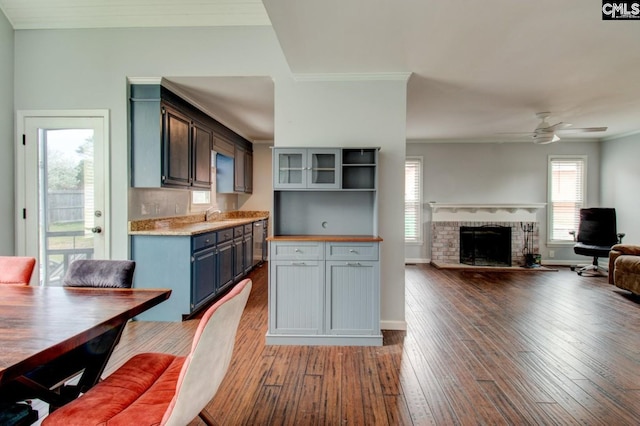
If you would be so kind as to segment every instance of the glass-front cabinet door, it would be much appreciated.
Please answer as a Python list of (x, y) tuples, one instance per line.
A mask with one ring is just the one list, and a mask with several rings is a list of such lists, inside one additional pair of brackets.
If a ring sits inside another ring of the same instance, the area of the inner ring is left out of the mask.
[(308, 188), (331, 188), (340, 189), (340, 179), (341, 173), (339, 172), (340, 162), (340, 149), (309, 149), (308, 152), (309, 175)]
[(340, 168), (340, 149), (332, 149), (278, 148), (274, 150), (275, 162), (274, 189), (340, 189)]
[(306, 149), (276, 149), (274, 153), (275, 157), (275, 165), (274, 188), (306, 188), (307, 182), (307, 166)]

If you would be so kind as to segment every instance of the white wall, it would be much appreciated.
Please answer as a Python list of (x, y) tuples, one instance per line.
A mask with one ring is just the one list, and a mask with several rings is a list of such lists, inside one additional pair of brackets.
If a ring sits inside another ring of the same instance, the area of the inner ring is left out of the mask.
[(403, 211), (406, 107), (406, 77), (400, 77), (387, 80), (313, 81), (275, 81), (275, 146), (360, 147), (380, 147), (379, 162), (379, 234), (385, 240), (381, 245), (381, 309), (382, 327), (386, 329), (405, 328), (404, 303), (404, 258), (400, 249), (403, 244)]
[(14, 255), (14, 219), (15, 215), (14, 204), (14, 144), (15, 140), (13, 107), (14, 97), (13, 85), (14, 73), (14, 31), (4, 14), (0, 10), (0, 67), (0, 149), (3, 153), (0, 157), (0, 197), (0, 255)]
[[(421, 246), (405, 245), (405, 258), (413, 260), (430, 260), (430, 241), (431, 213), (428, 202), (433, 201), (445, 203), (547, 203), (547, 163), (549, 154), (578, 155), (587, 155), (587, 206), (600, 206), (600, 142), (573, 142), (563, 141), (558, 143), (543, 145), (524, 143), (407, 143), (407, 156), (423, 156), (423, 216), (424, 242)], [(550, 259), (546, 242), (547, 234), (546, 230), (547, 214), (546, 209), (538, 212), (537, 218), (540, 223), (540, 241), (543, 260), (565, 263), (575, 260), (584, 260), (574, 254), (572, 247), (551, 247), (555, 252), (554, 259)]]
[(127, 124), (128, 120), (127, 77), (194, 76), (266, 76), (288, 74), (288, 68), (271, 27), (219, 27), (213, 28), (92, 29), (88, 30), (21, 30), (15, 32), (15, 106), (16, 110), (41, 109), (84, 109), (107, 108), (111, 111), (111, 193), (112, 201), (111, 245), (113, 258), (126, 258), (128, 254), (127, 215), (127, 197), (129, 161)]
[(404, 272), (401, 248), (403, 244), (403, 169), (405, 154), (406, 80), (320, 83), (295, 83), (271, 27), (219, 27), (203, 28), (90, 29), (86, 30), (20, 30), (15, 33), (15, 110), (49, 109), (85, 109), (108, 108), (111, 114), (111, 193), (112, 201), (111, 245), (113, 258), (126, 258), (128, 254), (127, 215), (129, 155), (128, 150), (126, 77), (195, 76), (271, 76), (275, 82), (275, 144), (307, 146), (349, 145), (382, 147), (380, 194), (382, 202), (379, 218), (381, 236), (385, 239), (382, 250), (382, 300), (381, 315), (386, 327), (404, 327)]
[(640, 158), (640, 132), (633, 135), (603, 142), (601, 155), (602, 165), (601, 171), (602, 191), (601, 195), (603, 204), (616, 208), (618, 231), (626, 234), (622, 243), (635, 244), (640, 244), (640, 222), (638, 218), (640, 211), (640, 169), (638, 162)]

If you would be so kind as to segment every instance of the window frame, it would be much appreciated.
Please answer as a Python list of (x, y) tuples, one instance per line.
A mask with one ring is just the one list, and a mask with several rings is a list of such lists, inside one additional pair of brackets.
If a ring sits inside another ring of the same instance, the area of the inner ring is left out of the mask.
[[(553, 233), (554, 222), (553, 213), (553, 206), (554, 200), (552, 199), (553, 191), (553, 177), (552, 166), (554, 161), (569, 161), (582, 162), (582, 187), (581, 185), (582, 205), (578, 208), (583, 208), (587, 206), (587, 179), (588, 155), (548, 155), (548, 170), (547, 193), (547, 246), (554, 247), (572, 246), (576, 243), (571, 236), (566, 240), (552, 239)], [(578, 223), (576, 223), (575, 231), (578, 232)]]
[(417, 201), (411, 203), (415, 204), (416, 216), (416, 238), (407, 239), (406, 230), (406, 222), (407, 204), (406, 191), (405, 194), (404, 206), (405, 220), (405, 230), (404, 241), (406, 245), (422, 245), (424, 242), (423, 217), (423, 156), (407, 156), (405, 159), (405, 192), (406, 190), (406, 175), (408, 163), (413, 162), (418, 164), (417, 189)]

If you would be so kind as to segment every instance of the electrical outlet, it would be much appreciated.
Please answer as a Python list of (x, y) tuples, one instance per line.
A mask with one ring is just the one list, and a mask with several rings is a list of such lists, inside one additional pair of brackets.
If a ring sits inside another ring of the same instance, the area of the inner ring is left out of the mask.
[(554, 258), (555, 255), (555, 251), (553, 250), (549, 250), (549, 256), (550, 258)]

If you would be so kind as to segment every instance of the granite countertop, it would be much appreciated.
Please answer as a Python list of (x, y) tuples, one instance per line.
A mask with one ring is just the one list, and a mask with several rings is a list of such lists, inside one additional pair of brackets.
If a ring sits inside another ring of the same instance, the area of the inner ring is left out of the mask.
[(205, 221), (204, 213), (182, 216), (159, 218), (136, 220), (128, 222), (128, 235), (134, 235), (178, 236), (191, 236), (245, 224), (251, 223), (257, 220), (265, 219), (269, 217), (269, 211), (231, 211), (233, 212), (216, 213), (209, 221)]

